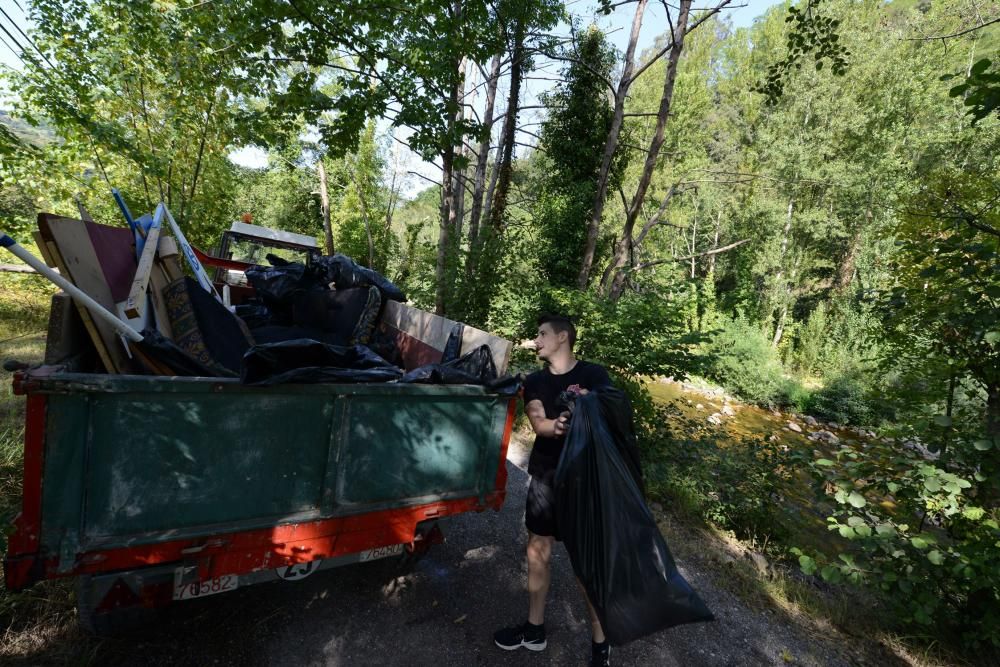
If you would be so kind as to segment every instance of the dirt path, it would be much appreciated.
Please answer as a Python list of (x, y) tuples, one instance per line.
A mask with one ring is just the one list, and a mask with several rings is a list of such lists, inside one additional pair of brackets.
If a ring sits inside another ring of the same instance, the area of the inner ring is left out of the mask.
[[(41, 652), (24, 658), (27, 665), (61, 661), (69, 655), (96, 655), (95, 664), (130, 665), (351, 665), (461, 667), (476, 665), (584, 665), (590, 651), (584, 604), (572, 576), (568, 557), (561, 547), (555, 553), (548, 615), (549, 647), (544, 653), (504, 652), (494, 646), (490, 635), (500, 625), (522, 621), (526, 614), (523, 559), (524, 533), (522, 521), (526, 486), (525, 451), (515, 443), (507, 466), (510, 474), (508, 501), (501, 512), (457, 517), (445, 528), (447, 543), (438, 546), (409, 573), (401, 574), (396, 563), (385, 561), (321, 572), (299, 582), (258, 585), (224, 595), (174, 605), (154, 628), (132, 638), (97, 642), (74, 631), (65, 632)], [(683, 666), (805, 665), (832, 666), (863, 663), (859, 656), (844, 656), (792, 623), (779, 612), (751, 609), (711, 577), (679, 559), (681, 570), (713, 610), (719, 621), (672, 629), (615, 651), (614, 665)]]

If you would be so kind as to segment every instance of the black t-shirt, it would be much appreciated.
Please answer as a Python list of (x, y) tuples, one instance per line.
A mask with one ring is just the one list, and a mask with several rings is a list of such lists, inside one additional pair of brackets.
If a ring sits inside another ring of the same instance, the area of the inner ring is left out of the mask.
[[(597, 364), (578, 360), (574, 367), (568, 372), (561, 375), (555, 375), (546, 368), (531, 374), (525, 379), (523, 399), (526, 407), (531, 400), (540, 400), (545, 410), (546, 419), (556, 419), (559, 415), (558, 398), (563, 391), (573, 388), (591, 390), (611, 385), (610, 379), (605, 368)], [(536, 436), (529, 462), (529, 474), (537, 477), (551, 474), (556, 468), (565, 440), (565, 436), (554, 438)]]

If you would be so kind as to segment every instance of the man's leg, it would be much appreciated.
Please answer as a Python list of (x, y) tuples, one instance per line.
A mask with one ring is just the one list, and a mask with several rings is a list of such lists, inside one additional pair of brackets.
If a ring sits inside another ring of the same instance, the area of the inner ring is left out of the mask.
[(598, 616), (593, 606), (590, 601), (586, 590), (582, 583), (577, 578), (577, 583), (583, 595), (587, 605), (592, 630), (593, 642), (597, 644), (602, 644), (605, 640), (605, 636)]
[(610, 647), (608, 643), (598, 616), (582, 583), (578, 578), (577, 582), (586, 602), (592, 630), (592, 648), (591, 667), (610, 667)]
[(545, 606), (551, 578), (550, 567), (551, 554), (554, 540), (553, 536), (542, 536), (529, 532), (529, 538), (527, 548), (528, 581), (529, 603), (529, 622), (535, 625), (542, 625), (544, 621)]

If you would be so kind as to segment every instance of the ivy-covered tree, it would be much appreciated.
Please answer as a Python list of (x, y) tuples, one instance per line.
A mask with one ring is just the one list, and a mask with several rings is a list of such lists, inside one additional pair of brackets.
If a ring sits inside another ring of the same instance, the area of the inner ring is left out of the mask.
[[(554, 91), (543, 98), (548, 113), (542, 125), (540, 145), (546, 167), (538, 186), (539, 204), (535, 211), (539, 242), (539, 264), (550, 285), (568, 287), (575, 285), (587, 240), (587, 222), (590, 218), (602, 162), (602, 150), (611, 125), (613, 111), (606, 91), (615, 61), (614, 54), (603, 33), (592, 25), (579, 34), (567, 56), (568, 62)], [(610, 186), (614, 191), (619, 186), (628, 151), (618, 150), (611, 169)]]

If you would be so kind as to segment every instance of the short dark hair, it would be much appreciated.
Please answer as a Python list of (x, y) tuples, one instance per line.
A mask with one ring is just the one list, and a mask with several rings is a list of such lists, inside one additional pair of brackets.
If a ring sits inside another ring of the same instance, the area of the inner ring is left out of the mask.
[(572, 321), (566, 316), (554, 314), (543, 314), (538, 318), (537, 323), (539, 327), (544, 324), (549, 324), (555, 333), (567, 332), (570, 349), (574, 348), (577, 335), (576, 327)]

